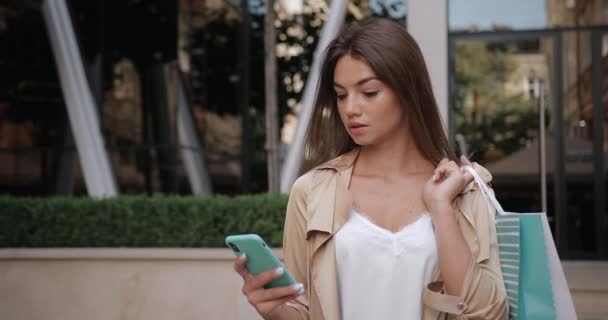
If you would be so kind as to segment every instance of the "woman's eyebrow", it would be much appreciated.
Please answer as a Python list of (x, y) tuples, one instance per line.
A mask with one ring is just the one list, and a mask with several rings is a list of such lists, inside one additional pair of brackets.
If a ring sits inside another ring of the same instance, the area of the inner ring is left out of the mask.
[[(375, 76), (370, 76), (372, 77), (367, 77), (363, 79), (358, 81), (356, 84), (358, 86), (362, 85), (372, 80), (380, 80)], [(334, 87), (338, 87), (343, 89), (344, 87), (338, 83), (334, 82)]]

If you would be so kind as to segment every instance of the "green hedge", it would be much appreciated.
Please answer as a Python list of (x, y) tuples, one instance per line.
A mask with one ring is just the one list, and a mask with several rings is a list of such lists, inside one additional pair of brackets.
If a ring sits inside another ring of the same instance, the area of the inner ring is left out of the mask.
[(281, 245), (284, 219), (287, 197), (282, 195), (262, 194), (256, 195), (231, 197), (223, 196), (206, 197), (180, 196), (125, 196), (104, 200), (62, 197), (50, 198), (24, 198), (0, 196), (0, 247), (224, 247), (223, 239), (226, 235), (241, 233), (256, 233), (263, 237), (269, 244), (276, 247)]

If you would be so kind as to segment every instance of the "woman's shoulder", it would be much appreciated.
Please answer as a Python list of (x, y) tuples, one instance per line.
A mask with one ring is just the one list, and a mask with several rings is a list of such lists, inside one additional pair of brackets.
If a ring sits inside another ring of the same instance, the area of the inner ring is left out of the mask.
[(341, 172), (352, 167), (358, 154), (358, 148), (340, 155), (317, 166), (311, 169), (296, 179), (296, 180), (293, 184), (290, 195), (295, 196), (306, 196), (320, 187), (332, 182), (336, 177)]
[[(491, 253), (492, 244), (496, 242), (495, 228), (492, 217), (495, 213), (489, 205), (488, 200), (473, 180), (465, 189), (461, 195), (459, 203), (459, 210), (466, 219), (460, 220), (463, 234), (478, 262), (484, 261), (490, 257)], [(472, 166), (486, 184), (490, 184), (492, 177), (491, 173), (481, 165), (474, 163)]]
[(302, 191), (306, 190), (310, 191), (316, 186), (328, 181), (336, 176), (339, 172), (352, 167), (358, 154), (359, 149), (354, 149), (324, 162), (321, 164), (314, 167), (295, 180), (292, 190)]
[(331, 178), (335, 176), (337, 172), (333, 170), (329, 170), (320, 166), (318, 166), (308, 171), (296, 179), (292, 187), (291, 193), (306, 194), (310, 193), (313, 190), (319, 185), (330, 180)]

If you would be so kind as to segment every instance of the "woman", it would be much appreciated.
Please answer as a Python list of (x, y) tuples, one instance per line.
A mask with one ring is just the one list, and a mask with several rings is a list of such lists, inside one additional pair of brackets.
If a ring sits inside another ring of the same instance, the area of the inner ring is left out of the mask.
[[(484, 199), (473, 183), (470, 175), (461, 171), (458, 163), (472, 165), (465, 157), (457, 160), (446, 139), (422, 54), (414, 40), (400, 24), (384, 19), (372, 18), (349, 26), (329, 45), (322, 68), (316, 104), (305, 147), (306, 165), (310, 170), (295, 182), (289, 199), (284, 234), (285, 266), (301, 284), (291, 287), (264, 289), (262, 285), (282, 274), (285, 270), (273, 270), (253, 277), (245, 268), (246, 257), (236, 259), (235, 269), (244, 279), (243, 293), (264, 319), (312, 319), (317, 320), (348, 319), (506, 319), (508, 315), (506, 295), (498, 258), (496, 234)], [(484, 168), (473, 165), (487, 183), (492, 178)]]

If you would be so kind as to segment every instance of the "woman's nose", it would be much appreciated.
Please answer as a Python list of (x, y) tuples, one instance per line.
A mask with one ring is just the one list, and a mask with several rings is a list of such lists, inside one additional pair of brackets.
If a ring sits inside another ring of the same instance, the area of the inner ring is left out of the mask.
[(361, 113), (360, 100), (354, 95), (350, 95), (347, 99), (345, 108), (347, 115), (352, 116), (358, 115)]

